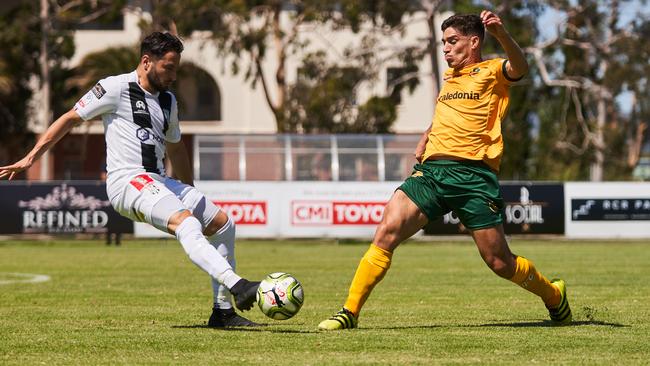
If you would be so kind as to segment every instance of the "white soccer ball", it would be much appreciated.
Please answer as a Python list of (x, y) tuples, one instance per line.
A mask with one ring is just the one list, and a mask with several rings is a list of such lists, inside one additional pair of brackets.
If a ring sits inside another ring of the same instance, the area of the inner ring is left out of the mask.
[(304, 300), (304, 295), (301, 283), (294, 277), (287, 273), (277, 272), (269, 274), (260, 284), (256, 296), (258, 305), (262, 312), (267, 316), (276, 320), (283, 320), (291, 318), (299, 312)]

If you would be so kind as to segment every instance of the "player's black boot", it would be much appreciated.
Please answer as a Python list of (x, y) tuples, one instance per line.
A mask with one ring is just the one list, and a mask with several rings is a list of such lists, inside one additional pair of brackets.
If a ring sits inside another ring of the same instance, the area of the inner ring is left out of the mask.
[(260, 282), (252, 282), (242, 278), (229, 290), (234, 296), (236, 308), (242, 311), (251, 309), (256, 300), (256, 293), (259, 286)]
[(232, 308), (228, 309), (223, 309), (213, 308), (213, 311), (209, 319), (208, 323), (208, 327), (215, 328), (238, 327), (256, 327), (261, 325), (245, 318), (237, 314)]

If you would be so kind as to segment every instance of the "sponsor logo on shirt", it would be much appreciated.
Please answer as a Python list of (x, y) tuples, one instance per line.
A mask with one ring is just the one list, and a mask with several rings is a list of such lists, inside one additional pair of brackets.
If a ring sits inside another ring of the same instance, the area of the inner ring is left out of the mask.
[(136, 132), (136, 137), (143, 142), (150, 141), (148, 140), (152, 139), (162, 144), (164, 143), (164, 139), (161, 137), (156, 135), (155, 133), (151, 132), (145, 128), (139, 128)]
[(100, 83), (97, 83), (91, 90), (97, 99), (101, 99), (106, 93), (106, 91)]
[(449, 92), (445, 94), (439, 96), (438, 101), (440, 102), (444, 101), (461, 99), (472, 100), (479, 100), (480, 96), (480, 94), (476, 92), (464, 92), (456, 91), (452, 93)]
[(135, 104), (135, 109), (134, 113), (137, 114), (144, 114), (148, 115), (149, 113), (146, 108), (146, 106), (144, 102), (142, 101), (137, 101)]
[(149, 140), (150, 136), (150, 135), (149, 131), (144, 128), (139, 128), (136, 132), (136, 136), (143, 142)]

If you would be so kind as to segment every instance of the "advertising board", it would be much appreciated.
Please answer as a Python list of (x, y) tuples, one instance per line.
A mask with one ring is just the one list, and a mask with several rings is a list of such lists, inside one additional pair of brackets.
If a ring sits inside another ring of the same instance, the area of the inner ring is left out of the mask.
[(650, 238), (650, 184), (639, 182), (569, 182), (565, 184), (566, 230), (566, 236), (576, 238)]
[[(502, 196), (505, 202), (505, 206), (503, 210), (504, 230), (507, 234), (564, 234), (564, 191), (563, 184), (557, 183), (525, 183), (501, 182)], [(425, 229), (425, 233), (429, 235), (450, 235), (467, 233), (466, 229), (454, 213), (450, 212), (440, 219), (428, 224)]]
[(133, 225), (131, 221), (123, 217), (113, 210), (107, 197), (105, 183), (98, 181), (72, 181), (68, 182), (5, 182), (0, 185), (0, 203), (3, 218), (0, 222), (0, 234), (46, 234), (105, 233), (110, 232), (133, 233)]
[[(234, 219), (237, 225), (237, 237), (273, 238), (288, 237), (320, 238), (337, 237), (371, 238), (383, 214), (384, 205), (401, 182), (237, 182), (197, 181), (196, 186), (211, 200)], [(135, 231), (137, 236), (145, 237), (166, 235), (145, 224), (136, 224)]]

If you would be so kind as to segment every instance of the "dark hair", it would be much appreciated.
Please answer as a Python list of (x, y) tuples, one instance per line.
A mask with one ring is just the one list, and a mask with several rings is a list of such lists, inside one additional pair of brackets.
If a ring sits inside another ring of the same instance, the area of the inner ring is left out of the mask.
[(454, 15), (448, 18), (442, 23), (441, 28), (443, 32), (449, 27), (453, 28), (459, 32), (464, 35), (474, 35), (478, 36), (481, 42), (483, 41), (485, 32), (483, 24), (481, 19), (479, 15), (473, 14), (460, 14), (458, 15)]
[(160, 32), (153, 32), (144, 38), (141, 44), (140, 55), (141, 56), (146, 54), (158, 58), (162, 57), (167, 53), (171, 51), (175, 52), (179, 54), (183, 51), (184, 47), (179, 38), (167, 32), (164, 33)]

